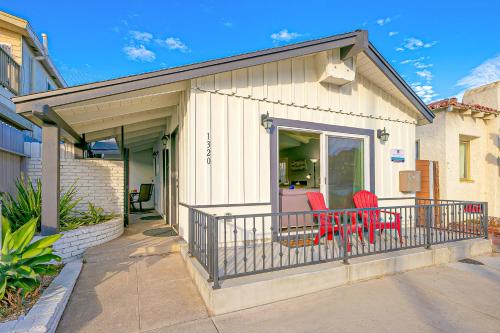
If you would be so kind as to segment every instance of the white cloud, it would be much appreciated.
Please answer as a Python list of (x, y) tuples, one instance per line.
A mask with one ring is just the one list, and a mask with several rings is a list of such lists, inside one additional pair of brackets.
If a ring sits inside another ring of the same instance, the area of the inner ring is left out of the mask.
[(152, 34), (148, 32), (144, 32), (138, 31), (132, 30), (134, 31), (129, 31), (129, 33), (133, 39), (143, 42), (148, 42), (152, 40), (153, 39), (153, 35)]
[(169, 38), (165, 39), (165, 44), (169, 49), (174, 50), (180, 50), (181, 52), (185, 52), (189, 51), (189, 49), (186, 44), (184, 44), (179, 38), (171, 37), (167, 37)]
[(432, 86), (428, 84), (422, 85), (420, 82), (416, 82), (411, 84), (412, 87), (415, 92), (425, 103), (429, 103), (435, 97), (439, 95), (434, 92), (434, 91)]
[(418, 69), (423, 69), (428, 68), (433, 66), (433, 64), (427, 64), (417, 61), (414, 63), (414, 67)]
[(424, 69), (429, 68), (433, 66), (433, 64), (428, 64), (423, 62), (424, 60), (430, 58), (428, 57), (418, 57), (420, 58), (412, 59), (406, 59), (401, 61), (400, 64), (413, 64), (414, 67), (418, 69)]
[(416, 74), (424, 79), (428, 82), (432, 80), (433, 76), (433, 75), (429, 70), (425, 69), (421, 71), (417, 71)]
[(492, 58), (488, 59), (478, 66), (473, 69), (468, 75), (462, 78), (457, 82), (456, 86), (471, 88), (483, 85), (500, 80), (500, 54)]
[(404, 49), (400, 47), (399, 47), (395, 49), (396, 51), (400, 52), (404, 51)]
[(271, 39), (275, 42), (284, 41), (288, 41), (292, 40), (301, 36), (301, 34), (293, 32), (290, 32), (286, 29), (284, 29), (276, 33), (271, 34)]
[(386, 18), (377, 19), (376, 22), (379, 26), (383, 26), (391, 22), (391, 18), (390, 17), (386, 17)]
[(404, 49), (411, 50), (416, 50), (422, 48), (429, 48), (433, 46), (437, 43), (437, 41), (427, 42), (425, 42), (417, 38), (413, 37), (404, 40), (404, 42), (402, 46)]
[(233, 23), (228, 21), (227, 21), (223, 22), (223, 24), (224, 26), (229, 28), (233, 26)]
[(126, 46), (123, 48), (123, 52), (127, 55), (129, 59), (136, 61), (149, 62), (153, 61), (157, 58), (156, 57), (155, 53), (150, 50), (149, 50), (143, 45), (139, 45), (141, 46)]
[(389, 35), (391, 37), (399, 34), (399, 32), (395, 31), (391, 31), (388, 33), (388, 37)]
[(156, 43), (161, 46), (166, 47), (171, 50), (178, 50), (184, 53), (189, 52), (191, 52), (190, 51), (189, 47), (178, 38), (173, 37), (169, 37), (165, 39), (155, 39)]

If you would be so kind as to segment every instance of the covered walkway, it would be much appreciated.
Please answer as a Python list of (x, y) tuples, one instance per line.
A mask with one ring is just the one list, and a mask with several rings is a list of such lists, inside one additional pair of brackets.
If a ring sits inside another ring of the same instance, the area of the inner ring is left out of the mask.
[(146, 214), (131, 214), (131, 222), (122, 237), (87, 251), (83, 269), (58, 328), (58, 332), (141, 332), (163, 328), (186, 322), (208, 318), (204, 304), (188, 274), (183, 260), (178, 250), (178, 238), (156, 212)]

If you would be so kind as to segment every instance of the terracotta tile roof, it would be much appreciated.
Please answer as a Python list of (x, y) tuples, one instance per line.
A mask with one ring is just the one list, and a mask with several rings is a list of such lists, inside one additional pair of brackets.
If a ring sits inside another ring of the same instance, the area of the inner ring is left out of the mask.
[(450, 98), (441, 100), (428, 104), (429, 109), (434, 110), (439, 109), (446, 108), (450, 105), (460, 109), (469, 109), (477, 111), (496, 114), (500, 114), (500, 111), (489, 107), (477, 104), (469, 104), (458, 102), (457, 98)]

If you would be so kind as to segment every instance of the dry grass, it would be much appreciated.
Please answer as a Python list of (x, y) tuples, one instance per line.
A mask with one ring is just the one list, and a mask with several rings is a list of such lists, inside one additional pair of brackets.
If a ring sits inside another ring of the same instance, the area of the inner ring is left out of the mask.
[(40, 287), (36, 290), (34, 292), (30, 293), (23, 299), (20, 294), (20, 289), (16, 292), (11, 289), (6, 292), (4, 299), (0, 301), (0, 322), (4, 322), (17, 319), (22, 315), (25, 315), (33, 306), (37, 301), (43, 292), (50, 284), (60, 271), (64, 265), (60, 265), (58, 268), (58, 273), (53, 276), (41, 276), (41, 282)]

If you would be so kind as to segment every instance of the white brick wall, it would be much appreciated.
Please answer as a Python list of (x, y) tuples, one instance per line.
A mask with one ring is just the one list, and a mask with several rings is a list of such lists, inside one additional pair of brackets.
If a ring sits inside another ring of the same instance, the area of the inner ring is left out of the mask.
[[(119, 217), (103, 223), (91, 226), (83, 226), (77, 229), (64, 232), (62, 232), (63, 236), (53, 245), (54, 253), (60, 256), (63, 260), (63, 262), (68, 262), (75, 258), (81, 257), (88, 248), (105, 243), (120, 236), (124, 232), (123, 218)], [(41, 237), (37, 235), (34, 240), (35, 241)]]
[[(78, 192), (78, 196), (82, 198), (81, 202), (77, 205), (76, 209), (81, 210), (87, 210), (87, 203), (90, 202), (102, 208), (107, 212), (113, 212), (119, 214), (123, 213), (123, 194), (124, 174), (123, 161), (113, 161), (97, 159), (61, 159), (60, 168), (61, 187), (63, 191), (76, 181)], [(30, 158), (28, 162), (27, 175), (34, 179), (41, 177), (41, 159), (36, 159)]]

